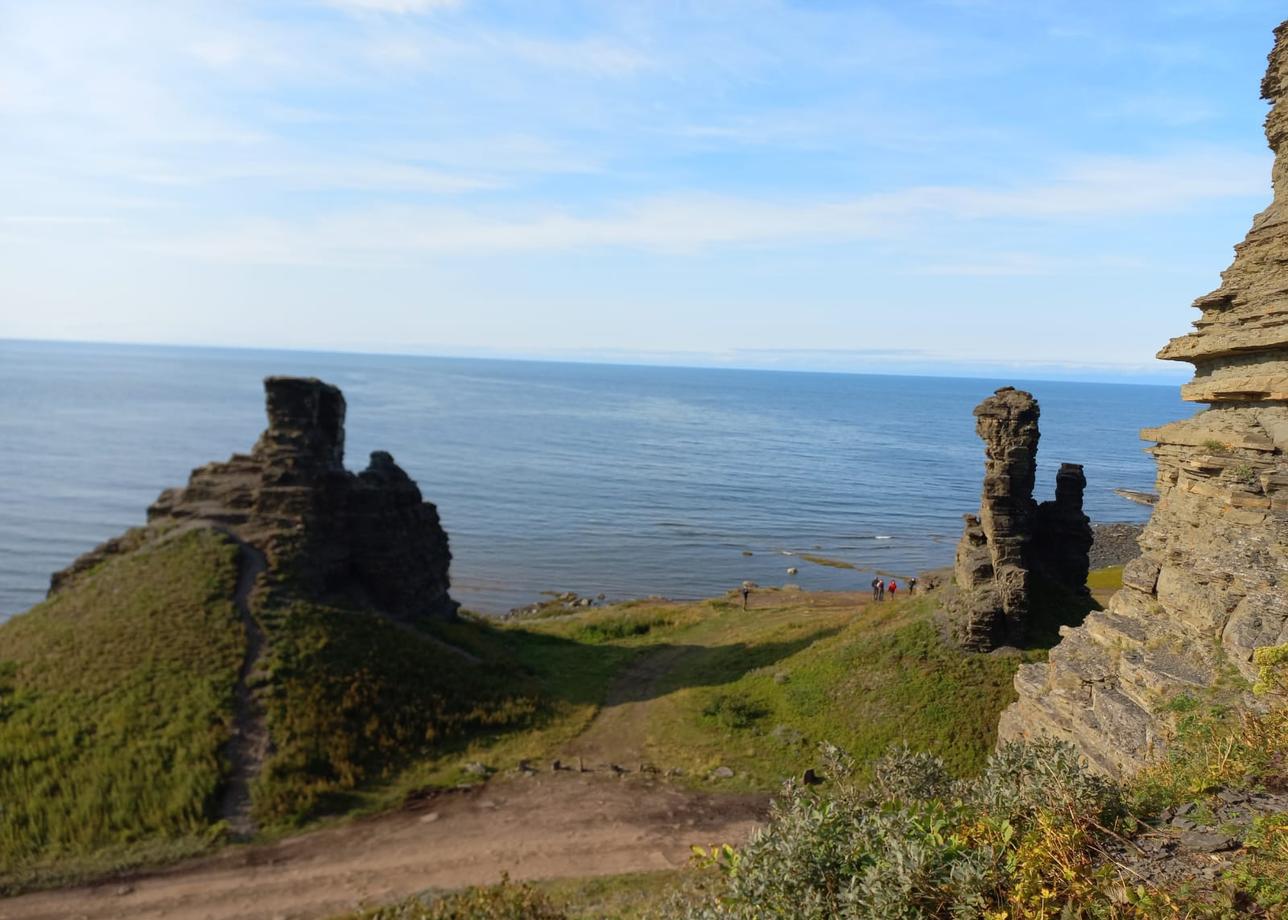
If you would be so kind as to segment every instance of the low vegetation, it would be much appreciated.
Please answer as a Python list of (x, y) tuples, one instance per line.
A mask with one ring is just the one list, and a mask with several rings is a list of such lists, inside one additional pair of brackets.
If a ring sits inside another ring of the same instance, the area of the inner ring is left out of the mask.
[(245, 641), (233, 602), (237, 569), (237, 546), (209, 531), (193, 533), (106, 563), (76, 586), (2, 625), (0, 635), (0, 887), (7, 887), (52, 864), (73, 865), (94, 853), (103, 867), (128, 859), (127, 852), (152, 857), (190, 852), (204, 847), (219, 831), (210, 818), (223, 773), (219, 751), (230, 735), (233, 689)]
[[(255, 613), (267, 639), (257, 686), (273, 737), (273, 750), (252, 790), (254, 814), (264, 834), (277, 835), (323, 817), (387, 809), (426, 789), (475, 780), (465, 766), (479, 762), (496, 771), (556, 756), (591, 723), (605, 698), (624, 689), (638, 706), (637, 730), (645, 758), (683, 783), (768, 792), (814, 763), (817, 743), (828, 739), (850, 750), (860, 778), (891, 744), (907, 744), (939, 757), (954, 777), (979, 771), (993, 745), (997, 715), (1013, 699), (1012, 677), (1019, 662), (1042, 657), (1043, 649), (977, 657), (942, 643), (932, 598), (920, 597), (864, 606), (829, 594), (826, 607), (797, 592), (769, 593), (751, 612), (728, 600), (681, 603), (642, 601), (502, 624), (479, 620), (412, 628), (360, 610), (305, 600), (279, 590), (255, 598)], [(0, 627), (0, 791), (8, 804), (0, 814), (0, 884), (12, 889), (208, 849), (227, 836), (217, 805), (229, 769), (221, 754), (232, 728), (234, 687), (246, 643), (233, 601), (238, 548), (212, 531), (157, 542), (110, 560), (49, 601)]]
[[(1181, 704), (1169, 758), (1124, 786), (1090, 773), (1072, 748), (1056, 742), (1004, 745), (975, 776), (960, 779), (937, 757), (898, 746), (865, 769), (841, 749), (822, 744), (821, 788), (788, 781), (767, 826), (747, 846), (696, 848), (694, 866), (686, 873), (599, 882), (609, 892), (621, 888), (631, 896), (607, 902), (596, 897), (588, 880), (530, 886), (501, 885), (452, 895), (432, 893), (362, 917), (366, 920), (425, 920), (461, 916), (576, 920), (589, 917), (650, 918), (657, 920), (918, 920), (922, 918), (976, 918), (990, 920), (1234, 920), (1288, 916), (1288, 813), (1269, 813), (1254, 819), (1239, 849), (1214, 872), (1201, 872), (1207, 857), (1189, 862), (1189, 874), (1152, 876), (1131, 865), (1131, 853), (1139, 842), (1165, 834), (1163, 808), (1185, 805), (1201, 824), (1219, 793), (1284, 791), (1288, 784), (1282, 753), (1288, 740), (1288, 710), (1281, 699), (1268, 712), (1233, 721), (1199, 705)], [(451, 913), (465, 906), (486, 905), (491, 912)]]
[(476, 733), (505, 731), (529, 726), (538, 714), (540, 687), (490, 634), (475, 637), (476, 655), (434, 634), (360, 611), (291, 599), (280, 606), (270, 606), (260, 617), (270, 647), (266, 699), (268, 722), (275, 749), (253, 790), (254, 812), (265, 824), (297, 824), (321, 814), (345, 812), (359, 803), (351, 794), (365, 783), (398, 774), (408, 763)]

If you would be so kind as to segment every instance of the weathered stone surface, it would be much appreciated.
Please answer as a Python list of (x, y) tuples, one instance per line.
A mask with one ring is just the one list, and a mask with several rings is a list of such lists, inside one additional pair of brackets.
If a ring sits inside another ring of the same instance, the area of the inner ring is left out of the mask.
[(959, 642), (968, 649), (989, 650), (1023, 634), (1034, 574), (1078, 590), (1085, 590), (1092, 531), (1081, 507), (1086, 481), (1080, 466), (1064, 464), (1057, 478), (1056, 500), (1039, 505), (1034, 501), (1040, 408), (1031, 394), (1008, 387), (999, 390), (975, 408), (976, 432), (985, 442), (986, 467), (980, 513), (968, 516), (957, 551), (954, 573), (955, 589), (946, 601)]
[(1141, 538), (1142, 555), (1125, 569), (1123, 589), (1114, 597), (1106, 614), (1094, 614), (1052, 651), (1048, 664), (1027, 666), (1016, 682), (1020, 699), (1003, 714), (999, 732), (1003, 740), (1047, 733), (1070, 740), (1107, 772), (1121, 774), (1140, 767), (1165, 744), (1166, 732), (1157, 707), (1180, 692), (1206, 692), (1253, 675), (1252, 654), (1256, 648), (1288, 642), (1288, 23), (1279, 26), (1263, 91), (1273, 106), (1265, 127), (1276, 157), (1273, 174), (1274, 200), (1257, 218), (1218, 290), (1194, 302), (1202, 314), (1192, 334), (1170, 341), (1159, 357), (1194, 363), (1196, 376), (1182, 391), (1186, 399), (1210, 404), (1197, 416), (1142, 433), (1156, 444), (1158, 504)]
[(343, 468), (345, 401), (339, 389), (313, 378), (269, 377), (265, 382), (268, 424), (250, 454), (236, 454), (227, 461), (208, 464), (193, 471), (186, 488), (165, 490), (148, 510), (148, 529), (141, 536), (107, 542), (52, 579), (52, 591), (106, 555), (139, 545), (140, 541), (180, 526), (215, 526), (264, 552), (274, 578), (317, 596), (337, 596), (368, 603), (397, 618), (453, 617), (457, 608), (449, 593), (450, 551), (434, 505), (424, 501), (418, 488), (387, 452), (373, 452), (368, 468), (357, 475)]

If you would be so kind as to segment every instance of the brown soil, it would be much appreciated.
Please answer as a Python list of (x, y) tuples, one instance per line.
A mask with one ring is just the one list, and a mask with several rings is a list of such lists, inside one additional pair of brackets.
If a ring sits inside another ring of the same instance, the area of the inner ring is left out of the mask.
[(131, 878), (79, 888), (35, 893), (0, 902), (0, 920), (161, 920), (299, 920), (325, 917), (402, 898), (429, 888), (451, 888), (498, 881), (504, 872), (514, 879), (590, 876), (681, 867), (687, 861), (690, 845), (744, 841), (767, 810), (764, 795), (695, 793), (636, 775), (614, 780), (609, 775), (560, 772), (497, 780), (473, 790), (440, 794), (394, 813), (306, 834), (271, 844), (233, 848), (214, 857)]

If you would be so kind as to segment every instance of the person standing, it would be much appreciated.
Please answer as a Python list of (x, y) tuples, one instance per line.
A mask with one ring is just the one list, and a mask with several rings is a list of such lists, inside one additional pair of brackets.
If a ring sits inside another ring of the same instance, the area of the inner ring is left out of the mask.
[(880, 600), (881, 586), (882, 582), (879, 576), (872, 580), (871, 585), (874, 602)]
[(744, 581), (740, 587), (740, 591), (742, 603), (742, 608), (745, 612), (748, 608), (748, 600), (750, 592), (750, 584)]
[(917, 577), (910, 577), (908, 584), (908, 592), (909, 596), (913, 596), (915, 594), (918, 581)]
[(888, 591), (892, 600), (895, 599), (898, 589), (897, 583), (894, 579), (890, 579), (888, 586)]

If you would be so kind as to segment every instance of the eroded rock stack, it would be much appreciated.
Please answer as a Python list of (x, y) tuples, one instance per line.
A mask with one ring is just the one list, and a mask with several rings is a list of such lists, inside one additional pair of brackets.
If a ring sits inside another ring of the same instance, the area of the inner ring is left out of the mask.
[(985, 442), (986, 465), (980, 513), (966, 516), (966, 526), (956, 554), (955, 579), (958, 590), (953, 599), (963, 646), (984, 651), (999, 646), (1008, 634), (1015, 632), (1027, 611), (1029, 588), (1028, 548), (1038, 508), (1032, 496), (1035, 483), (1040, 409), (1033, 395), (1007, 387), (998, 391), (975, 408), (976, 432)]
[[(160, 534), (179, 526), (215, 526), (263, 551), (275, 578), (315, 596), (339, 596), (370, 604), (397, 618), (451, 618), (458, 608), (449, 593), (450, 551), (435, 506), (424, 501), (418, 488), (387, 452), (373, 452), (368, 468), (357, 475), (343, 468), (345, 401), (340, 389), (312, 378), (270, 377), (265, 382), (268, 425), (250, 454), (236, 454), (228, 461), (208, 464), (193, 471), (186, 488), (165, 490), (148, 510), (149, 531)], [(53, 579), (53, 588), (109, 553), (131, 546), (115, 546), (120, 540), (108, 542)], [(135, 546), (148, 535), (144, 534), (126, 542)]]
[(947, 601), (959, 642), (968, 649), (986, 651), (1023, 636), (1035, 575), (1077, 591), (1085, 591), (1089, 552), (1093, 539), (1089, 521), (1081, 509), (1086, 480), (1080, 465), (1064, 464), (1057, 477), (1056, 500), (1038, 505), (1033, 498), (1036, 476), (1040, 407), (1031, 394), (1008, 387), (999, 390), (975, 408), (976, 432), (985, 441), (986, 467), (980, 513), (966, 516), (966, 527), (957, 549), (954, 578), (956, 584)]
[(1091, 614), (1081, 628), (1067, 629), (1047, 664), (1023, 666), (1015, 681), (1021, 698), (1003, 715), (999, 733), (1003, 739), (1046, 733), (1072, 741), (1097, 765), (1111, 774), (1131, 773), (1165, 744), (1166, 728), (1157, 712), (1160, 705), (1183, 693), (1203, 695), (1225, 690), (1233, 699), (1253, 674), (1252, 650), (1288, 641), (1288, 25), (1279, 26), (1262, 94), (1274, 105), (1265, 127), (1274, 153), (1274, 202), (1256, 218), (1220, 288), (1194, 302), (1202, 314), (1192, 334), (1172, 340), (1158, 356), (1193, 363), (1196, 378), (1181, 389), (1185, 399), (1210, 405), (1195, 417), (1142, 433), (1156, 445), (1159, 502), (1141, 538), (1142, 555), (1126, 567), (1123, 587), (1105, 612)]

